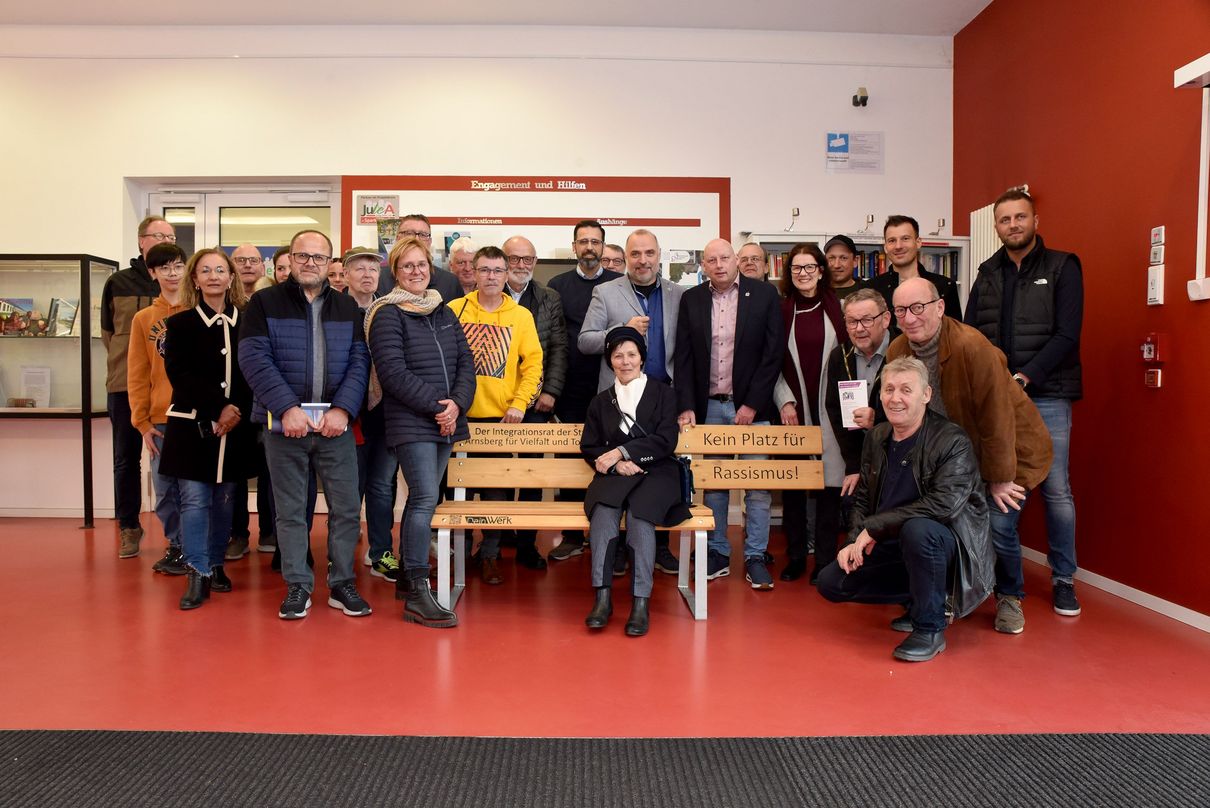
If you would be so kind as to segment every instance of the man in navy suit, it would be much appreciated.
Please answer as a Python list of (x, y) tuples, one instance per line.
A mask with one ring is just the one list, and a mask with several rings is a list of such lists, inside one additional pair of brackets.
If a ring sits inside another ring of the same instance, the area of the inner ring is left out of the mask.
[[(677, 325), (674, 378), (681, 427), (698, 424), (769, 424), (774, 415), (773, 390), (781, 368), (785, 346), (778, 294), (772, 285), (740, 275), (736, 254), (728, 241), (719, 238), (706, 245), (702, 264), (708, 282), (688, 290), (682, 295)], [(745, 495), (746, 517), (745, 557), (746, 577), (755, 589), (772, 589), (773, 583), (764, 558), (768, 540), (770, 491), (746, 491)], [(716, 526), (710, 537), (707, 578), (712, 579), (730, 574), (730, 546), (726, 537), (729, 491), (707, 491), (704, 503), (713, 510)]]

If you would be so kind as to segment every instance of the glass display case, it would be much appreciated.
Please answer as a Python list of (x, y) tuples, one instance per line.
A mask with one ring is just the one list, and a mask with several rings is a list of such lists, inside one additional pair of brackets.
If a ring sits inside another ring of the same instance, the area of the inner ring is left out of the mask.
[(101, 296), (106, 278), (118, 268), (117, 262), (89, 255), (0, 255), (0, 417), (67, 418), (94, 417), (106, 414), (105, 370), (106, 354), (101, 338), (100, 323)]

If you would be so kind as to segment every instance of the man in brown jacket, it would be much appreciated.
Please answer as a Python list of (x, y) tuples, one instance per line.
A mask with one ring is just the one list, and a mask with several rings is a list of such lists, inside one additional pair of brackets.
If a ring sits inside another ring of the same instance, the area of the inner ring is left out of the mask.
[(902, 282), (894, 293), (894, 315), (902, 333), (889, 347), (887, 361), (914, 354), (929, 370), (931, 386), (941, 395), (934, 395), (929, 405), (962, 427), (971, 439), (988, 492), (991, 533), (996, 552), (996, 631), (1018, 635), (1025, 625), (1021, 602), (1024, 592), (1021, 550), (1017, 525), (1026, 493), (1045, 479), (1052, 461), (1052, 446), (1046, 426), (1027, 395), (1011, 378), (1005, 357), (979, 331), (943, 314), (945, 305), (933, 284), (921, 277)]

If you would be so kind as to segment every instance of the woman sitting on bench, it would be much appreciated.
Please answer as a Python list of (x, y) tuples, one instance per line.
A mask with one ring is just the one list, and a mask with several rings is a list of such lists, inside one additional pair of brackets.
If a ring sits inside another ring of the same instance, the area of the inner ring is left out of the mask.
[(678, 437), (675, 396), (669, 386), (649, 380), (642, 370), (648, 354), (643, 336), (634, 328), (623, 326), (611, 330), (606, 337), (605, 354), (616, 377), (614, 385), (598, 393), (589, 405), (581, 440), (581, 451), (596, 473), (587, 490), (584, 507), (590, 522), (590, 539), (592, 554), (592, 583), (596, 591), (594, 607), (586, 619), (588, 628), (604, 628), (612, 613), (610, 585), (623, 512), (626, 516), (627, 541), (633, 552), (633, 606), (624, 631), (629, 636), (645, 636), (649, 627), (648, 602), (652, 591), (655, 550), (655, 525), (675, 525), (689, 518), (689, 510), (681, 501), (680, 471), (673, 457)]

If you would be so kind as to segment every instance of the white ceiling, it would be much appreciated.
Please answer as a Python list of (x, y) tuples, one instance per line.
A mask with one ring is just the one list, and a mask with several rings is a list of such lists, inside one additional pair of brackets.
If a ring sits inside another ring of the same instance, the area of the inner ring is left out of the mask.
[(162, 0), (110, 0), (85, 3), (80, 0), (0, 0), (0, 25), (485, 25), (526, 25), (773, 30), (940, 36), (953, 36), (989, 4), (990, 0), (729, 0), (692, 0), (683, 4), (642, 0), (460, 0), (453, 2), (410, 3), (399, 0), (359, 0), (349, 3), (284, 0), (208, 0), (204, 2), (166, 2)]

